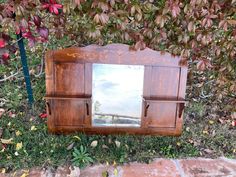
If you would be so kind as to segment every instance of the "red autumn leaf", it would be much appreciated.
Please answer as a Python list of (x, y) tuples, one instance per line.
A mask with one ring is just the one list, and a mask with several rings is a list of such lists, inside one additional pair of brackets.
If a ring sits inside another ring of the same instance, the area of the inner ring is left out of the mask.
[(200, 60), (197, 64), (197, 69), (202, 71), (206, 69), (207, 68), (212, 68), (212, 66), (208, 60), (204, 59)]
[(38, 27), (41, 25), (41, 18), (37, 15), (33, 17), (34, 24)]
[(9, 114), (8, 112), (9, 117), (14, 118), (16, 117), (16, 114), (15, 113), (10, 111)]
[(236, 120), (232, 121), (231, 125), (234, 127), (236, 126)]
[(2, 33), (2, 36), (3, 40), (8, 41), (12, 38), (8, 35), (4, 33)]
[(140, 40), (141, 41), (137, 41), (135, 45), (130, 47), (130, 50), (138, 51), (139, 50), (144, 50), (146, 47), (146, 43), (144, 41)]
[(14, 25), (15, 31), (17, 35), (20, 34), (21, 30), (18, 22), (15, 22)]
[(197, 65), (197, 69), (201, 70), (202, 71), (206, 69), (206, 65), (204, 61), (203, 62), (202, 60), (198, 62)]
[(177, 0), (178, 1), (169, 0), (168, 2), (171, 13), (174, 18), (176, 18), (180, 13), (179, 1)]
[(34, 46), (36, 41), (35, 36), (33, 36), (33, 34), (29, 31), (22, 34), (23, 37), (28, 39), (29, 43), (27, 44), (31, 47), (33, 47)]
[(86, 1), (87, 0), (74, 0), (74, 3), (78, 6), (82, 5), (80, 4), (82, 3)]
[(24, 19), (23, 18), (20, 22), (20, 27), (21, 31), (26, 31), (26, 28), (27, 30), (29, 26), (27, 21)]
[(34, 46), (36, 42), (36, 40), (34, 36), (33, 38), (29, 38), (29, 44), (28, 42), (29, 47), (34, 47)]
[(48, 29), (46, 27), (39, 27), (37, 30), (40, 36), (45, 39), (46, 39), (47, 41), (49, 32)]
[(2, 148), (4, 151), (7, 147), (7, 144), (2, 144)]
[(7, 60), (11, 57), (9, 57), (9, 53), (6, 52), (2, 54), (2, 58), (3, 60)]
[(172, 9), (171, 11), (172, 15), (174, 18), (177, 17), (180, 12), (180, 9), (178, 5), (175, 5)]
[(50, 13), (54, 13), (54, 14), (58, 15), (59, 13), (58, 9), (62, 9), (64, 7), (60, 4), (57, 4), (56, 0), (49, 0), (49, 3), (45, 3), (42, 5), (43, 9), (45, 9), (49, 10)]
[(129, 0), (124, 0), (125, 4), (128, 4), (129, 2)]
[(100, 16), (100, 21), (104, 26), (107, 22), (108, 24), (109, 18), (109, 16), (107, 14), (103, 13), (101, 13)]
[(81, 0), (74, 0), (75, 4), (79, 6), (81, 2), (79, 1)]
[(5, 47), (5, 43), (4, 39), (0, 38), (0, 48), (1, 48)]
[(25, 38), (32, 38), (33, 36), (31, 32), (29, 31), (24, 33), (21, 35)]
[(47, 118), (47, 114), (46, 113), (42, 113), (38, 116), (43, 119), (46, 118)]

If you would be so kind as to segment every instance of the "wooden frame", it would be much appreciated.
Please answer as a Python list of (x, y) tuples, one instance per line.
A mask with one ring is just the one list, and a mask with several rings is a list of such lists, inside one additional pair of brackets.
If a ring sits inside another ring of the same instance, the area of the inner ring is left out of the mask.
[[(187, 75), (187, 66), (179, 66), (180, 57), (174, 57), (167, 53), (162, 55), (160, 52), (147, 48), (141, 51), (130, 51), (128, 45), (120, 44), (112, 44), (105, 46), (90, 45), (86, 47), (78, 48), (70, 48), (46, 52), (46, 98), (48, 118), (48, 128), (51, 133), (69, 133), (77, 131), (88, 133), (104, 134), (119, 133), (142, 134), (173, 135), (180, 135), (182, 130), (183, 114)], [(92, 87), (92, 63), (113, 64), (138, 65), (144, 65), (143, 106), (142, 110), (141, 127), (94, 127), (91, 125), (92, 115), (91, 107)]]

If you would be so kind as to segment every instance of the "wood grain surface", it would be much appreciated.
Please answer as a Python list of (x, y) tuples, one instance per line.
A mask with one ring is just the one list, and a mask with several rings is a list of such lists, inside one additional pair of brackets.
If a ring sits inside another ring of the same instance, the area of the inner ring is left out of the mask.
[[(48, 118), (48, 130), (52, 133), (64, 133), (83, 132), (93, 134), (108, 134), (117, 133), (164, 135), (172, 135), (176, 136), (181, 134), (183, 121), (183, 111), (184, 105), (187, 75), (187, 66), (179, 66), (181, 58), (172, 56), (168, 53), (161, 54), (160, 52), (147, 48), (141, 51), (130, 51), (128, 45), (120, 44), (110, 44), (106, 46), (91, 45), (86, 47), (76, 48), (76, 47), (52, 51), (48, 51), (46, 55), (46, 98)], [(110, 64), (139, 65), (144, 65), (143, 101), (141, 123), (141, 127), (98, 127), (92, 126), (92, 81), (93, 63)]]

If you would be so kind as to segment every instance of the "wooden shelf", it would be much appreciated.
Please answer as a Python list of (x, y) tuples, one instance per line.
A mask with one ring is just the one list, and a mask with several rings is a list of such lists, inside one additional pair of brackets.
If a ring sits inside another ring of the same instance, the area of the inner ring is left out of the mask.
[(165, 103), (187, 103), (187, 101), (183, 100), (176, 100), (162, 99), (151, 99), (143, 98), (144, 101), (154, 103), (158, 102)]
[(91, 96), (87, 96), (89, 97), (86, 96), (82, 97), (84, 96), (80, 97), (64, 96), (66, 97), (58, 96), (47, 96), (43, 98), (47, 99), (60, 100), (86, 100), (84, 101), (89, 100), (91, 100)]

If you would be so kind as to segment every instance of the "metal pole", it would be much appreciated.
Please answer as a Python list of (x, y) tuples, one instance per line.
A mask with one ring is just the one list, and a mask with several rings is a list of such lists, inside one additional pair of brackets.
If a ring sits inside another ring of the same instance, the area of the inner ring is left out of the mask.
[(34, 101), (32, 89), (31, 85), (29, 72), (27, 64), (27, 58), (26, 54), (23, 40), (22, 35), (21, 33), (17, 35), (18, 44), (20, 51), (21, 61), (23, 69), (24, 76), (25, 80), (26, 86), (28, 97), (29, 104), (31, 107)]

